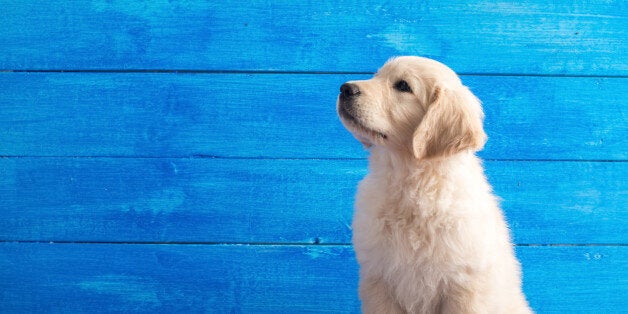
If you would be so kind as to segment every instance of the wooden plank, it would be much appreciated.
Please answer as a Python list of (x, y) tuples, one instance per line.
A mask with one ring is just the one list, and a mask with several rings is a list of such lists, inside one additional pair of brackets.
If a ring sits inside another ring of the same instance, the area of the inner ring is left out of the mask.
[(570, 162), (485, 162), (486, 173), (497, 195), (501, 197), (502, 205), (513, 233), (515, 242), (520, 244), (529, 243), (574, 243), (578, 244), (595, 243), (615, 243), (620, 244), (628, 242), (628, 217), (627, 213), (628, 195), (628, 164), (623, 162), (617, 163), (602, 162), (596, 163)]
[[(244, 246), (218, 245), (110, 245), (1, 243), (0, 248), (0, 312), (62, 312), (83, 313), (106, 312), (143, 312), (282, 313), (359, 313), (359, 303), (357, 296), (357, 267), (351, 246)], [(599, 247), (517, 247), (517, 253), (523, 265), (525, 291), (532, 307), (539, 313), (617, 313), (628, 307), (628, 282), (624, 279), (628, 263), (628, 247), (603, 246)]]
[(524, 281), (524, 291), (532, 308), (538, 313), (623, 313), (628, 307), (628, 281), (625, 276), (628, 271), (628, 247), (624, 246), (609, 247), (605, 246), (564, 247), (517, 247), (516, 251), (522, 265)]
[[(155, 73), (0, 73), (0, 125), (0, 156), (164, 156), (169, 157), (199, 155), (237, 157), (304, 158), (362, 158), (366, 155), (361, 146), (341, 125), (336, 115), (335, 103), (339, 87), (344, 81), (368, 77), (357, 75), (267, 75), (221, 74), (207, 75)], [(627, 78), (518, 77), (466, 76), (462, 78), (484, 102), (489, 140), (481, 155), (488, 159), (626, 160), (628, 156), (628, 118), (624, 101), (628, 97)]]
[[(356, 185), (366, 172), (365, 160), (291, 160), (123, 158), (3, 158), (0, 164), (0, 240), (137, 242), (285, 243), (350, 243), (353, 201)], [(627, 242), (628, 162), (485, 162), (488, 176), (502, 202), (517, 244), (576, 243), (620, 244)]]
[(293, 313), (356, 312), (360, 305), (355, 293), (357, 289), (356, 272), (351, 247), (281, 246), (247, 246), (139, 245), (17, 244), (5, 243), (0, 245), (0, 312), (56, 312), (89, 313), (111, 312), (174, 313)]
[(60, 5), (54, 1), (3, 1), (3, 17), (0, 21), (0, 69), (169, 69), (271, 71), (373, 71), (392, 55), (422, 55), (442, 60), (459, 72), (484, 73), (598, 75), (628, 75), (626, 30), (628, 8), (625, 1), (564, 1), (532, 0), (496, 3), (484, 0), (467, 1), (463, 4), (450, 0), (427, 3), (411, 2), (382, 4), (377, 1), (352, 2), (322, 1), (307, 3), (255, 1), (166, 2), (162, 1), (138, 2), (119, 1), (73, 2), (69, 5)]
[(0, 240), (71, 241), (113, 241), (132, 242), (137, 241), (176, 242), (290, 242), (313, 243), (319, 241), (329, 243), (350, 241), (353, 196), (356, 183), (364, 173), (361, 161), (239, 160), (205, 159), (122, 159), (94, 158), (84, 159), (18, 158), (14, 159), (0, 159), (0, 216)]

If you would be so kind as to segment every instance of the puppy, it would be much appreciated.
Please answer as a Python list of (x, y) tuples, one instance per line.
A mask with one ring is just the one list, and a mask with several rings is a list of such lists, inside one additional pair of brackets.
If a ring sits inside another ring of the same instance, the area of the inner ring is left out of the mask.
[(475, 151), (480, 150), (487, 139), (482, 126), (483, 114), (480, 102), (448, 67), (433, 60), (417, 57), (398, 57), (390, 60), (369, 80), (347, 82), (341, 86), (337, 104), (337, 112), (344, 126), (370, 151), (368, 175), (359, 183), (353, 222), (353, 242), (360, 269), (359, 293), (364, 313), (532, 313), (522, 292), (520, 266), (515, 256), (507, 225)]

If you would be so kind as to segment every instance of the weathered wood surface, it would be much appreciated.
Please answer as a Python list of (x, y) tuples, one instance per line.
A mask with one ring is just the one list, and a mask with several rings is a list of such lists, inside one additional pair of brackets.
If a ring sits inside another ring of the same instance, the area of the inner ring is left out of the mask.
[(260, 313), (357, 312), (357, 268), (349, 242), (354, 187), (366, 171), (365, 151), (342, 127), (335, 114), (335, 99), (341, 82), (367, 78), (390, 56), (411, 54), (435, 58), (451, 66), (484, 103), (489, 140), (483, 152), (487, 176), (501, 197), (523, 267), (525, 292), (537, 313), (619, 313), (628, 308), (628, 228), (628, 115), (625, 102), (628, 97), (628, 1), (471, 1), (393, 2), (317, 1), (309, 4), (290, 1), (148, 1), (87, 1), (64, 2), (6, 0), (1, 4), (0, 34), (0, 312), (164, 312)]
[(289, 1), (208, 1), (158, 1), (140, 2), (118, 1), (83, 1), (59, 6), (58, 2), (9, 0), (3, 2), (3, 16), (0, 20), (0, 69), (22, 70), (29, 69), (61, 70), (76, 69), (155, 69), (159, 70), (178, 69), (205, 70), (371, 72), (392, 55), (422, 55), (441, 60), (458, 72), (486, 73), (581, 75), (628, 75), (626, 30), (628, 26), (627, 1), (562, 1), (532, 0), (508, 2), (446, 0), (433, 2), (323, 1), (300, 3)]
[[(226, 243), (350, 243), (353, 199), (357, 182), (365, 175), (365, 160), (255, 160), (251, 159), (89, 158), (0, 158), (0, 209), (0, 239), (15, 241), (197, 242)], [(502, 202), (513, 231), (515, 242), (522, 244), (612, 244), (622, 244), (628, 231), (628, 217), (625, 206), (628, 202), (628, 164), (613, 162), (486, 162), (487, 174)]]
[[(106, 312), (172, 313), (176, 312), (247, 313), (359, 313), (359, 303), (357, 296), (357, 266), (350, 246), (288, 245), (149, 245), (0, 243), (0, 312), (62, 312), (83, 313)], [(625, 274), (628, 270), (628, 248), (613, 246), (580, 247), (576, 246), (548, 247), (524, 247), (515, 248), (524, 269), (524, 289), (532, 306), (540, 313), (618, 313), (625, 307), (628, 288)]]
[[(310, 158), (362, 158), (366, 155), (361, 146), (341, 125), (335, 113), (335, 99), (342, 82), (368, 76), (296, 74), (291, 75), (130, 73), (0, 73), (0, 125), (0, 156), (164, 156), (168, 157), (201, 155), (231, 157)], [(547, 160), (625, 160), (628, 156), (628, 113), (625, 101), (628, 97), (627, 78), (506, 77), (500, 76), (463, 76), (464, 80), (484, 103), (486, 114), (485, 124), (489, 139), (481, 156), (488, 159)]]

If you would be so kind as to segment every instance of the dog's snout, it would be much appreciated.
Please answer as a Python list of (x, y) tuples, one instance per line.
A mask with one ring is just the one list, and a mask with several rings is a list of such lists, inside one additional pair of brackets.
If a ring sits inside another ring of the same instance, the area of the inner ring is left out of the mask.
[(360, 90), (358, 86), (354, 84), (348, 83), (343, 83), (340, 88), (340, 92), (341, 96), (347, 98), (351, 98), (356, 96), (360, 94)]

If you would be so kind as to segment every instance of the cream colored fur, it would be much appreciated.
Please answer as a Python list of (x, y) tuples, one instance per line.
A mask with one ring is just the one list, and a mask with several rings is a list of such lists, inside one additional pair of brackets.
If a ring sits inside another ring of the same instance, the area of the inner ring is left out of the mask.
[[(485, 178), (481, 162), (473, 153), (482, 148), (486, 138), (482, 125), (483, 115), (480, 102), (461, 82), (455, 73), (444, 65), (430, 59), (415, 57), (399, 57), (389, 60), (371, 80), (347, 82), (357, 88), (355, 95), (338, 98), (338, 112), (346, 128), (370, 150), (369, 173), (359, 185), (353, 223), (353, 242), (360, 268), (359, 291), (363, 313), (532, 313), (521, 290), (520, 266), (515, 256), (508, 228), (491, 187)], [(412, 91), (400, 91), (393, 86), (403, 79)]]

